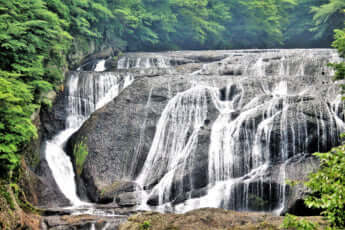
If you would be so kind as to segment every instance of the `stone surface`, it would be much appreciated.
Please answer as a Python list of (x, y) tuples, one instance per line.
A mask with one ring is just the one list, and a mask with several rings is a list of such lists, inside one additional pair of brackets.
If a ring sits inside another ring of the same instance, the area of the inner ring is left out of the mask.
[(98, 203), (107, 203), (114, 202), (118, 196), (124, 193), (126, 193), (125, 194), (134, 192), (139, 190), (141, 188), (135, 182), (125, 181), (117, 181), (110, 185), (111, 186), (104, 187), (100, 190), (102, 191), (100, 195), (101, 196), (94, 199), (98, 200)]
[(116, 197), (116, 203), (121, 207), (132, 207), (140, 204), (142, 199), (141, 196), (142, 192), (140, 191), (138, 192), (132, 192), (122, 193)]
[(42, 143), (47, 140), (51, 140), (57, 133), (65, 128), (66, 110), (65, 108), (67, 107), (66, 102), (66, 97), (64, 89), (57, 94), (57, 95), (55, 99), (52, 104), (52, 108), (44, 107), (41, 109), (40, 114), (41, 126), (39, 127), (40, 131), (42, 134)]

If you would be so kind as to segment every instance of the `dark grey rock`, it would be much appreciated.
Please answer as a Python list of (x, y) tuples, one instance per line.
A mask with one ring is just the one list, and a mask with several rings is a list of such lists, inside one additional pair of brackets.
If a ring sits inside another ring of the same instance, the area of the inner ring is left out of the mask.
[(121, 207), (132, 207), (140, 204), (141, 202), (142, 196), (142, 192), (138, 191), (140, 192), (131, 192), (123, 193), (117, 196), (116, 199), (116, 203)]
[(62, 193), (59, 189), (54, 179), (47, 162), (45, 160), (41, 160), (39, 167), (36, 170), (37, 175), (34, 173), (30, 181), (34, 186), (37, 196), (37, 202), (35, 205), (47, 207), (58, 207), (69, 206), (70, 202)]
[(115, 182), (111, 185), (103, 188), (101, 193), (99, 197), (95, 198), (96, 199), (98, 203), (109, 203), (115, 201), (115, 198), (124, 193), (126, 193), (124, 194), (130, 193), (141, 190), (140, 189), (140, 186), (135, 183), (136, 182), (126, 181), (117, 181), (119, 182)]
[(50, 108), (46, 106), (42, 107), (41, 111), (40, 112), (40, 118), (41, 122), (40, 131), (42, 134), (42, 142), (46, 140), (49, 140), (53, 138), (57, 133), (65, 128), (65, 120), (67, 116), (66, 111), (67, 104), (65, 91), (63, 90), (64, 91), (59, 91), (59, 92), (56, 97), (51, 108)]

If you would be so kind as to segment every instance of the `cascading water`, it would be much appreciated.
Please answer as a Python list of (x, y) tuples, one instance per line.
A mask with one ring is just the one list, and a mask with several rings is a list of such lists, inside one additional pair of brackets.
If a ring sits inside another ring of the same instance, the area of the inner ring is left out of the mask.
[[(170, 101), (164, 111), (158, 124), (157, 131), (150, 151), (143, 167), (143, 171), (137, 181), (143, 186), (149, 180), (162, 177), (159, 183), (155, 188), (158, 189), (159, 199), (159, 203), (166, 203), (170, 198), (170, 193), (173, 180), (177, 175), (176, 172), (178, 168), (184, 170), (184, 167), (188, 167), (187, 162), (192, 162), (188, 159), (193, 158), (198, 140), (198, 131), (203, 125), (207, 115), (207, 90), (203, 87), (195, 87), (188, 91), (179, 94)], [(163, 163), (161, 160), (162, 158), (167, 158)], [(150, 174), (150, 177), (145, 177)]]
[[(318, 151), (325, 151), (338, 142), (340, 133), (344, 131), (345, 124), (339, 114), (339, 101), (328, 95), (323, 97), (312, 87), (324, 76), (331, 76), (334, 72), (326, 66), (328, 62), (338, 60), (333, 54), (326, 57), (314, 57), (312, 53), (300, 50), (288, 51), (272, 50), (242, 59), (245, 63), (235, 63), (239, 56), (236, 52), (219, 63), (204, 64), (202, 69), (191, 75), (206, 75), (241, 72), (242, 79), (230, 80), (227, 87), (220, 89), (211, 85), (202, 86), (197, 84), (187, 91), (178, 94), (169, 101), (160, 118), (152, 145), (141, 172), (136, 181), (147, 190), (141, 208), (157, 209), (163, 211), (170, 210), (181, 212), (204, 207), (220, 207), (239, 210), (275, 211), (279, 213), (283, 210), (286, 200), (287, 189), (285, 184), (286, 166), (291, 159)], [(212, 124), (207, 160), (208, 164), (207, 190), (194, 187), (196, 178), (192, 175), (198, 161), (198, 137), (207, 123), (210, 104), (216, 108), (219, 114)], [(277, 164), (278, 174), (269, 177), (269, 172)], [(222, 69), (222, 63), (229, 63), (234, 69)], [(126, 68), (135, 67), (126, 60)]]
[(149, 55), (145, 54), (145, 56), (139, 58), (135, 56), (131, 55), (127, 55), (119, 59), (117, 68), (120, 69), (128, 69), (135, 68), (139, 69), (156, 68), (166, 68), (170, 66), (170, 59), (162, 56), (153, 55)]
[(105, 66), (106, 60), (102, 60), (98, 62), (96, 66), (94, 71), (97, 72), (102, 72), (106, 70)]
[[(69, 138), (75, 133), (94, 111), (102, 107), (118, 95), (122, 89), (130, 85), (133, 80), (133, 76), (130, 74), (123, 74), (108, 72), (101, 73), (83, 72), (73, 72), (68, 75), (66, 82), (67, 90), (67, 108), (66, 129), (57, 134), (54, 138), (46, 143), (45, 156), (54, 178), (61, 192), (69, 199), (73, 206), (78, 206), (84, 204), (77, 195), (73, 165), (70, 158), (64, 151), (64, 147)], [(95, 71), (104, 71), (104, 59), (98, 63)]]

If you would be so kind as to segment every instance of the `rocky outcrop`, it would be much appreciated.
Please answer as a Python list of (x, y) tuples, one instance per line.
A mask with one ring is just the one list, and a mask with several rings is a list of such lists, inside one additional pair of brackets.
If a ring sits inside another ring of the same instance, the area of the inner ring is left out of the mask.
[(52, 176), (46, 162), (42, 161), (34, 173), (30, 168), (26, 167), (26, 165), (22, 165), (22, 172), (20, 184), (24, 192), (25, 192), (26, 198), (32, 205), (40, 207), (44, 206), (45, 207), (57, 207), (66, 206), (70, 205), (70, 201), (65, 198), (65, 197), (58, 188), (53, 177)]
[(40, 114), (40, 126), (36, 126), (40, 128), (41, 135), (41, 141), (43, 142), (47, 140), (51, 140), (57, 133), (65, 128), (66, 112), (66, 106), (67, 108), (66, 99), (66, 92), (62, 89), (63, 90), (59, 91), (56, 97), (53, 101), (51, 107), (45, 106), (41, 109)]
[[(298, 183), (295, 185), (290, 187), (289, 192), (286, 197), (286, 201), (285, 208), (284, 212), (287, 212), (298, 216), (315, 215), (320, 215), (320, 209), (311, 209), (307, 207), (304, 202), (305, 197), (310, 194), (308, 189), (302, 183)], [(312, 155), (308, 157), (304, 157), (292, 159), (286, 166), (286, 176), (287, 180), (294, 181), (303, 182), (308, 180), (308, 174), (316, 171), (319, 167), (320, 163), (318, 159)]]

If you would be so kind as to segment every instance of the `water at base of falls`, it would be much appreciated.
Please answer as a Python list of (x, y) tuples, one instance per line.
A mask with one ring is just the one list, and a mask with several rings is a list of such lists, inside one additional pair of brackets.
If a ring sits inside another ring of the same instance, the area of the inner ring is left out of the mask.
[[(67, 86), (67, 108), (66, 129), (57, 134), (52, 140), (46, 142), (45, 156), (54, 178), (58, 186), (61, 191), (71, 203), (73, 207), (91, 205), (80, 200), (77, 194), (73, 165), (71, 160), (64, 150), (65, 145), (69, 138), (75, 133), (94, 111), (105, 105), (118, 95), (122, 90), (132, 83), (133, 79), (131, 74), (123, 75), (109, 72), (99, 73), (73, 72), (66, 78)], [(104, 59), (97, 66), (96, 71), (104, 71)]]

